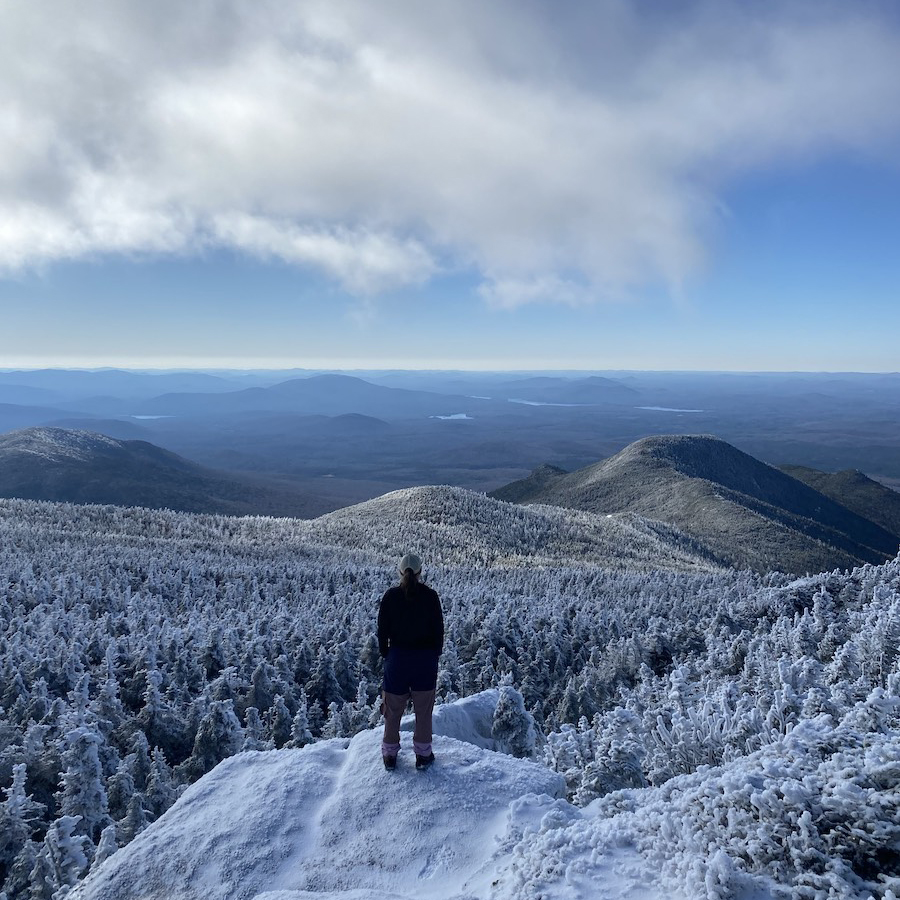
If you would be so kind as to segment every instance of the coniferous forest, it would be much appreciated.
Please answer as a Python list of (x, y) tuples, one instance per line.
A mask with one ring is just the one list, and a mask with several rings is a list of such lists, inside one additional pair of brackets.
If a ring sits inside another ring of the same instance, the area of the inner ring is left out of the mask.
[[(661, 569), (636, 538), (641, 522), (608, 523), (606, 532), (590, 532), (589, 517), (551, 546), (530, 511), (461, 491), (425, 489), (391, 495), (402, 516), (378, 518), (381, 500), (314, 521), (202, 516), (145, 510), (14, 501), (0, 501), (0, 785), (0, 883), (7, 898), (51, 897), (126, 844), (171, 806), (182, 790), (229, 756), (244, 750), (302, 746), (322, 738), (348, 736), (379, 723), (380, 663), (373, 625), (380, 595), (394, 580), (394, 558), (413, 530), (434, 543), (426, 578), (442, 595), (447, 631), (439, 678), (439, 703), (503, 684), (534, 719), (538, 739), (522, 749), (564, 774), (571, 801), (583, 805), (602, 796), (623, 804), (621, 789), (674, 785), (709, 767), (746, 759), (749, 775), (742, 792), (720, 786), (691, 808), (698, 826), (743, 846), (744, 866), (804, 887), (803, 898), (838, 883), (853, 897), (862, 885), (896, 885), (900, 870), (900, 801), (894, 787), (900, 755), (896, 731), (900, 694), (900, 562), (798, 578), (721, 570), (659, 545)], [(793, 734), (799, 748), (788, 788), (753, 792), (772, 772), (768, 751)], [(491, 535), (469, 526), (483, 501), (500, 510)], [(372, 536), (366, 546), (353, 525)], [(616, 539), (623, 552), (613, 567)]]

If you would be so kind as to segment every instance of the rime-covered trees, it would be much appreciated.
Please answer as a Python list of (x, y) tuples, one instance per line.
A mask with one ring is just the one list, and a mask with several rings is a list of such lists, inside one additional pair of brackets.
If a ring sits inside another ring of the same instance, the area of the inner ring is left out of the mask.
[(282, 695), (278, 694), (275, 698), (267, 716), (267, 725), (265, 733), (277, 750), (286, 745), (291, 738), (292, 730), (292, 717)]
[(299, 700), (297, 706), (297, 711), (291, 723), (291, 731), (290, 746), (295, 747), (302, 747), (313, 741), (313, 736), (309, 728), (308, 703), (305, 690), (301, 691)]
[(58, 810), (64, 816), (78, 819), (77, 831), (86, 836), (93, 846), (99, 841), (101, 833), (111, 822), (109, 814), (107, 793), (99, 758), (98, 748), (103, 740), (94, 730), (86, 726), (81, 726), (65, 734), (66, 749), (63, 755), (62, 787), (58, 795)]
[(87, 850), (90, 845), (89, 838), (77, 832), (79, 821), (78, 816), (66, 816), (60, 818), (50, 826), (43, 843), (37, 853), (31, 876), (32, 888), (31, 896), (43, 900), (55, 900), (64, 896), (66, 889), (74, 886), (90, 865)]
[(530, 758), (536, 753), (537, 735), (533, 717), (526, 709), (522, 695), (512, 685), (512, 679), (507, 674), (500, 686), (497, 706), (493, 718), (491, 734), (501, 751), (520, 758)]
[[(195, 780), (207, 772), (224, 759), (240, 751), (244, 741), (243, 728), (234, 712), (232, 700), (217, 700), (211, 703), (208, 711), (201, 721), (195, 738), (192, 753), (188, 760), (180, 767), (183, 774), (191, 780)], [(148, 784), (152, 776), (152, 768), (147, 780)]]
[(841, 740), (877, 741), (886, 763), (870, 766), (874, 782), (892, 772), (888, 732), (895, 727), (900, 655), (900, 562), (798, 579), (674, 566), (685, 571), (659, 570), (647, 544), (633, 544), (626, 566), (606, 567), (617, 525), (514, 509), (489, 523), (475, 495), (455, 498), (451, 491), (401, 498), (429, 528), (378, 515), (378, 503), (311, 522), (196, 516), (155, 511), (0, 501), (0, 788), (7, 799), (0, 804), (0, 889), (12, 900), (60, 889), (75, 870), (126, 843), (169, 807), (186, 786), (227, 756), (242, 750), (298, 747), (329, 734), (349, 735), (376, 722), (381, 665), (373, 635), (378, 599), (394, 579), (395, 554), (424, 532), (436, 550), (425, 571), (445, 605), (446, 639), (439, 677), (439, 701), (500, 686), (494, 738), (510, 753), (532, 753), (531, 716), (547, 739), (537, 756), (566, 776), (571, 798), (582, 804), (624, 788), (666, 784), (672, 777), (752, 755), (815, 721), (840, 730)]
[(41, 825), (41, 819), (45, 810), (44, 805), (34, 801), (26, 792), (26, 767), (23, 762), (13, 766), (12, 783), (6, 790), (6, 798), (0, 805), (0, 879), (5, 881), (12, 871), (15, 862), (30, 843)]

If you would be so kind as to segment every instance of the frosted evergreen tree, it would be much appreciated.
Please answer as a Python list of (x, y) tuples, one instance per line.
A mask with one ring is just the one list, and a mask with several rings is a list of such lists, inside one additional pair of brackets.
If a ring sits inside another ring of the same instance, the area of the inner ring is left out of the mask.
[(15, 858), (6, 876), (3, 887), (10, 898), (28, 897), (33, 885), (32, 875), (35, 869), (42, 844), (29, 839), (24, 845)]
[(118, 764), (118, 755), (113, 744), (117, 740), (119, 732), (128, 715), (120, 698), (118, 681), (111, 677), (106, 679), (97, 697), (90, 703), (90, 713), (96, 722), (97, 726), (104, 738), (104, 743), (99, 749), (102, 764), (106, 775), (114, 772)]
[(108, 807), (111, 817), (117, 822), (126, 816), (132, 798), (135, 794), (135, 785), (132, 771), (133, 757), (127, 757), (122, 760), (116, 773), (108, 779), (107, 784)]
[(219, 701), (230, 700), (233, 704), (237, 702), (239, 689), (238, 683), (239, 679), (236, 667), (227, 666), (220, 674), (210, 685), (208, 689), (208, 695), (212, 701)]
[(18, 702), (27, 705), (29, 698), (29, 692), (20, 672), (16, 671), (7, 686), (4, 692), (0, 698), (0, 707), (11, 710)]
[(355, 702), (346, 705), (348, 734), (353, 735), (369, 727), (375, 714), (375, 709), (369, 701), (370, 686), (367, 680), (363, 679), (358, 683)]
[(164, 747), (170, 753), (179, 742), (180, 725), (174, 712), (166, 702), (161, 692), (164, 676), (158, 668), (154, 667), (146, 673), (145, 680), (146, 685), (143, 696), (143, 707), (137, 718), (137, 723), (147, 740), (148, 749), (152, 746)]
[(130, 763), (130, 770), (136, 791), (141, 792), (145, 790), (151, 768), (150, 751), (149, 745), (146, 737), (142, 731), (136, 731), (132, 741), (132, 752), (128, 756)]
[(534, 720), (531, 714), (526, 710), (523, 697), (512, 685), (510, 680), (504, 680), (499, 689), (499, 696), (492, 722), (492, 736), (501, 751), (520, 758), (531, 758), (535, 754), (537, 737)]
[(263, 738), (264, 726), (258, 709), (254, 706), (250, 706), (245, 710), (244, 741), (241, 748), (242, 751), (260, 751), (270, 749), (269, 745)]
[(280, 749), (290, 741), (292, 736), (292, 718), (283, 698), (279, 693), (275, 698), (266, 718), (266, 735), (273, 743), (276, 749)]
[(455, 646), (451, 645), (445, 649), (441, 656), (438, 677), (437, 691), (443, 702), (451, 702), (458, 697), (457, 691), (459, 684), (459, 661)]
[(87, 723), (90, 703), (90, 676), (87, 672), (78, 678), (75, 688), (68, 695), (69, 706), (66, 716), (66, 725), (70, 728), (79, 728)]
[(312, 706), (316, 706), (324, 718), (331, 703), (342, 703), (343, 699), (340, 686), (335, 675), (332, 658), (326, 647), (322, 646), (319, 650), (311, 677), (305, 686), (306, 692)]
[(86, 851), (90, 842), (86, 836), (75, 832), (79, 825), (78, 816), (63, 816), (52, 824), (38, 853), (31, 876), (32, 886), (32, 897), (42, 900), (61, 900), (77, 882), (88, 867), (88, 857)]
[(264, 662), (260, 662), (252, 672), (250, 689), (245, 700), (247, 706), (256, 707), (259, 713), (263, 714), (268, 711), (274, 701), (275, 693), (269, 673), (270, 666)]
[(62, 788), (58, 794), (58, 809), (63, 817), (79, 819), (78, 829), (94, 844), (99, 840), (101, 832), (111, 823), (108, 807), (108, 800), (98, 752), (102, 739), (91, 727), (83, 726), (70, 731), (66, 736), (67, 748), (62, 759), (65, 769), (62, 776)]
[(118, 848), (116, 833), (117, 827), (114, 823), (104, 829), (101, 835), (91, 866), (92, 872), (98, 868), (107, 859), (115, 853)]
[(644, 749), (641, 737), (642, 727), (640, 719), (628, 710), (618, 708), (603, 716), (598, 716), (593, 729), (593, 758), (584, 768), (580, 784), (574, 798), (576, 803), (584, 805), (596, 798), (619, 789), (645, 787), (647, 783), (642, 768)]
[(333, 669), (340, 693), (341, 699), (349, 699), (356, 688), (357, 682), (357, 672), (359, 665), (358, 653), (353, 650), (349, 636), (345, 633), (337, 639), (335, 648), (332, 652), (334, 662)]
[(230, 700), (212, 702), (208, 712), (201, 722), (194, 743), (191, 755), (179, 769), (184, 776), (193, 781), (210, 771), (222, 760), (240, 751), (244, 738), (243, 731)]
[(116, 824), (117, 842), (120, 846), (125, 846), (139, 834), (149, 825), (151, 820), (143, 806), (140, 795), (136, 794), (132, 797), (125, 818)]
[(6, 798), (0, 805), (0, 886), (2, 886), (16, 859), (33, 836), (38, 827), (46, 807), (32, 799), (26, 792), (26, 765), (22, 763), (13, 766), (13, 782), (6, 790)]
[(313, 737), (309, 728), (308, 717), (308, 705), (305, 691), (301, 690), (300, 698), (298, 702), (297, 711), (292, 721), (291, 728), (291, 737), (288, 746), (297, 748), (305, 746), (313, 741)]
[(378, 680), (382, 669), (381, 659), (377, 639), (374, 633), (370, 633), (367, 637), (360, 652), (360, 666), (362, 671), (374, 680)]
[(557, 721), (561, 723), (575, 723), (580, 718), (581, 714), (580, 706), (578, 700), (578, 694), (574, 678), (570, 677), (567, 681), (564, 692), (555, 712)]
[(34, 722), (41, 722), (50, 710), (50, 692), (46, 681), (42, 675), (32, 687), (28, 699), (28, 704), (25, 709), (25, 719)]
[(176, 792), (173, 780), (173, 773), (166, 760), (162, 750), (156, 747), (151, 754), (151, 770), (147, 782), (147, 786), (144, 796), (145, 806), (155, 819), (162, 815), (174, 802), (176, 798)]
[(900, 724), (900, 674), (889, 676), (887, 689), (880, 687), (874, 688), (865, 700), (859, 703), (845, 715), (841, 723), (845, 727), (865, 733), (893, 734)]

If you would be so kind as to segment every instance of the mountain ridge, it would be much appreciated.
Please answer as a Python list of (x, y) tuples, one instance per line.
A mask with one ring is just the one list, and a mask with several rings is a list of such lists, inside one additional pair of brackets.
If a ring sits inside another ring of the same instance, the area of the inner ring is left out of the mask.
[(167, 393), (146, 401), (139, 406), (142, 414), (179, 415), (253, 411), (333, 415), (364, 412), (373, 417), (402, 418), (411, 416), (460, 412), (473, 409), (487, 402), (476, 398), (378, 385), (357, 377), (340, 374), (324, 374), (285, 380), (269, 387), (254, 387), (212, 395), (201, 393)]
[(395, 491), (318, 517), (304, 526), (319, 541), (352, 548), (367, 544), (389, 555), (395, 547), (420, 546), (434, 564), (458, 564), (458, 558), (469, 559), (474, 567), (503, 566), (586, 565), (617, 569), (666, 569), (672, 571), (712, 571), (723, 566), (705, 546), (671, 526), (630, 513), (606, 516), (582, 511), (568, 511), (555, 506), (522, 506), (503, 502), (482, 493), (446, 486), (422, 486)]
[(308, 515), (316, 511), (317, 498), (292, 491), (289, 486), (279, 485), (277, 489), (263, 481), (209, 469), (144, 440), (119, 439), (88, 431), (39, 426), (0, 435), (0, 496), (25, 499), (174, 509), (186, 512), (238, 514), (264, 514), (267, 510), (281, 514)]
[(894, 534), (900, 534), (900, 493), (872, 479), (857, 469), (848, 469), (833, 473), (823, 472), (809, 467), (794, 465), (781, 465), (781, 470), (857, 513), (864, 516)]
[(609, 458), (564, 475), (544, 469), (492, 492), (492, 496), (520, 503), (544, 503), (607, 514), (631, 512), (665, 522), (697, 538), (728, 564), (763, 571), (773, 568), (799, 572), (879, 562), (897, 553), (898, 536), (780, 470), (766, 464), (711, 435), (668, 435), (643, 438)]

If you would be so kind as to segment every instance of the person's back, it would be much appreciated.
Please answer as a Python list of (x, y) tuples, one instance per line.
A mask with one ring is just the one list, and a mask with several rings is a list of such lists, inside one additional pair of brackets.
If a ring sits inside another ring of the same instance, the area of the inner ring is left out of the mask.
[(379, 650), (384, 659), (384, 683), (383, 690), (385, 729), (382, 752), (386, 768), (393, 769), (400, 749), (399, 724), (408, 702), (412, 698), (416, 719), (414, 743), (417, 768), (424, 768), (433, 762), (431, 721), (436, 689), (438, 662), (442, 649), (444, 634), (443, 616), (438, 595), (434, 590), (420, 581), (421, 561), (415, 554), (408, 554), (400, 561), (401, 585), (390, 588), (382, 597), (378, 617), (378, 634)]
[[(443, 637), (443, 624), (440, 603), (436, 590), (416, 580), (406, 591), (402, 586), (394, 586), (387, 591), (382, 599), (381, 614), (379, 618), (379, 649), (384, 657), (391, 646), (407, 648), (431, 648), (441, 652)], [(385, 642), (382, 646), (382, 635)]]

